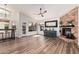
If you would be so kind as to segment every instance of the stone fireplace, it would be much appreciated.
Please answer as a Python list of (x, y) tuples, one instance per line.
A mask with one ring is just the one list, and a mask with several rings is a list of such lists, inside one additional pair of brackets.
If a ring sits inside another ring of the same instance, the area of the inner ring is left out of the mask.
[[(61, 34), (60, 38), (67, 42), (71, 42), (70, 41), (75, 43), (78, 44), (78, 7), (76, 7), (74, 8), (67, 13), (60, 17), (60, 34)], [(73, 27), (73, 25), (74, 25), (74, 26)]]
[(67, 28), (69, 27), (64, 27), (63, 29), (62, 27), (61, 34), (61, 35), (66, 37), (67, 38), (72, 39), (76, 39), (74, 35), (71, 30), (72, 28), (71, 27)]

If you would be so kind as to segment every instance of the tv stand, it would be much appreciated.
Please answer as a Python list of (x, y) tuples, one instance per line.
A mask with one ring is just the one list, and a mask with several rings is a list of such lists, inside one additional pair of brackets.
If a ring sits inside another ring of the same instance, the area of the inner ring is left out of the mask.
[(57, 37), (57, 31), (53, 30), (44, 30), (44, 36), (51, 37)]

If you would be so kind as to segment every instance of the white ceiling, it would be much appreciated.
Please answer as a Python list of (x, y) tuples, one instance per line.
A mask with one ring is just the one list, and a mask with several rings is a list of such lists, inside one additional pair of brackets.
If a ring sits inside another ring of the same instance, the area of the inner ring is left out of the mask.
[[(10, 6), (18, 10), (19, 11), (24, 13), (37, 20), (48, 19), (57, 18), (68, 12), (70, 10), (77, 6), (78, 5), (72, 4), (11, 4)], [(40, 12), (39, 8), (43, 8), (43, 10), (47, 10), (48, 12), (44, 14), (44, 17), (39, 16), (41, 15), (36, 15)]]

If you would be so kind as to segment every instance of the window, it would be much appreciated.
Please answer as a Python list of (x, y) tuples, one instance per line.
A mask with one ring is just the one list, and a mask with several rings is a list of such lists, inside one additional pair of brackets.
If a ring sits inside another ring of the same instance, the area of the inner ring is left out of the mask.
[(26, 34), (26, 23), (24, 23), (26, 22), (22, 23), (22, 33), (25, 34)]
[(10, 11), (3, 9), (5, 8), (0, 8), (0, 17), (9, 17), (10, 15)]
[(33, 22), (29, 23), (29, 31), (36, 31), (37, 29), (36, 23), (31, 23)]

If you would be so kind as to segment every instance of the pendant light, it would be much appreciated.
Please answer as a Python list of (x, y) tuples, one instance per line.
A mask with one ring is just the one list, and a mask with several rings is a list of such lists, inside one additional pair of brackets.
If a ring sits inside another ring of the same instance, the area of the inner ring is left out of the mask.
[(5, 8), (4, 17), (6, 20), (7, 16), (7, 12), (6, 14), (7, 9), (6, 11), (7, 4), (4, 4)]

